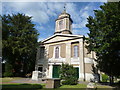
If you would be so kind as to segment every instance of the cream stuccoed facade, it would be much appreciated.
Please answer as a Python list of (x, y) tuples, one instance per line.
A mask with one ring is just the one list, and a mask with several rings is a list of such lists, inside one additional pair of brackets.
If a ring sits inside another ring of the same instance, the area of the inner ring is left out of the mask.
[(79, 81), (80, 80), (84, 80), (89, 81), (89, 80), (94, 78), (94, 76), (92, 70), (92, 65), (94, 64), (94, 60), (96, 57), (94, 52), (91, 52), (89, 55), (87, 50), (85, 47), (86, 43), (85, 42), (85, 37), (82, 35), (73, 35), (72, 32), (72, 22), (73, 22), (70, 16), (71, 15), (65, 12), (67, 11), (63, 11), (58, 17), (58, 18), (55, 23), (56, 23), (55, 32), (53, 36), (49, 37), (46, 39), (42, 41), (41, 40), (40, 47), (38, 48), (36, 64), (35, 69), (35, 71), (33, 71), (32, 79), (36, 80), (39, 78), (57, 78), (59, 77), (58, 72), (58, 67), (64, 63), (70, 64), (74, 67), (76, 68)]

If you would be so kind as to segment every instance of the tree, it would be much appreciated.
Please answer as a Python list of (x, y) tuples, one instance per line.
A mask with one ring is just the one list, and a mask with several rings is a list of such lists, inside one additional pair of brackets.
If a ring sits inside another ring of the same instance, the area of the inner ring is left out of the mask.
[[(33, 70), (34, 70), (36, 54), (36, 49), (38, 44), (37, 41), (38, 34), (36, 29), (34, 28), (35, 24), (32, 24), (31, 17), (27, 16), (24, 14), (17, 13), (19, 14), (5, 15), (1, 16), (2, 18), (2, 38), (3, 48), (2, 46), (3, 60), (4, 60), (12, 66), (14, 73), (13, 71), (14, 76), (20, 76), (21, 74), (24, 75), (27, 73), (29, 73)], [(9, 72), (9, 69), (6, 69), (5, 72)], [(6, 65), (8, 65), (7, 63)]]
[(77, 84), (77, 79), (78, 81), (76, 69), (71, 65), (67, 64), (62, 64), (61, 68), (60, 69), (60, 77), (63, 81), (62, 80), (62, 84), (69, 85), (73, 85)]
[(117, 76), (116, 77), (120, 76), (120, 70), (117, 69), (120, 68), (120, 36), (120, 2), (110, 2), (106, 3), (103, 3), (105, 4), (100, 6), (101, 10), (94, 10), (95, 16), (96, 17), (89, 16), (88, 20), (88, 24), (85, 25), (89, 28), (90, 33), (88, 34), (89, 38), (87, 38), (87, 40), (88, 46), (86, 46), (89, 50), (90, 51), (95, 51), (96, 53), (97, 58), (96, 62), (98, 63), (97, 66), (100, 70), (101, 71), (110, 76), (110, 81), (112, 84), (113, 80), (113, 76)]

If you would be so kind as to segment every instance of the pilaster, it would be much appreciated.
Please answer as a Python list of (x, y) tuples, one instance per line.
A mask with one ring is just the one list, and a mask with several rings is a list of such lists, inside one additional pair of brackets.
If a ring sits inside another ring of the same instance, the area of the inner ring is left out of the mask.
[(52, 78), (53, 66), (54, 65), (50, 64), (49, 69), (49, 77), (47, 78)]
[(79, 54), (80, 58), (79, 56), (80, 60), (80, 72), (79, 76), (81, 80), (85, 80), (85, 68), (84, 64), (85, 66), (84, 61), (84, 42), (82, 37), (79, 42), (79, 49), (80, 53)]
[(66, 63), (70, 64), (71, 62), (71, 42), (67, 42), (69, 43), (66, 43)]

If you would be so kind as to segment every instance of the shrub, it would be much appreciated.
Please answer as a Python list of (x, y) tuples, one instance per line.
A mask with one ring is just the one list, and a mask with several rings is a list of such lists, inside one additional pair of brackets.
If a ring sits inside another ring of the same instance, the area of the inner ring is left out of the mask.
[(66, 64), (62, 64), (61, 68), (60, 69), (60, 77), (62, 80), (62, 84), (65, 85), (73, 85), (77, 84), (77, 79), (78, 81), (77, 77), (77, 73), (76, 70), (72, 65)]
[(107, 82), (108, 78), (108, 75), (104, 74), (102, 74), (102, 82)]
[(3, 90), (36, 90), (44, 88), (43, 87), (43, 85), (39, 84), (3, 84), (2, 87)]
[(4, 76), (7, 77), (12, 77), (13, 75), (13, 69), (11, 64), (7, 63), (5, 65), (5, 69)]

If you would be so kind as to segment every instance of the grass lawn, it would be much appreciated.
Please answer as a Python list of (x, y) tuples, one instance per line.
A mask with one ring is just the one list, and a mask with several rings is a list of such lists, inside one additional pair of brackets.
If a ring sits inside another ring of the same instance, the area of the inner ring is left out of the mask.
[[(75, 85), (63, 85), (59, 88), (87, 88), (87, 85), (83, 84), (79, 84)], [(97, 90), (101, 90), (102, 87), (102, 90), (106, 90), (107, 89), (112, 90), (114, 88), (110, 86), (105, 85), (107, 86), (103, 85), (97, 85)]]
[[(2, 84), (2, 90), (36, 90), (45, 89), (45, 84), (22, 84), (18, 83), (16, 84)], [(66, 89), (69, 88), (67, 89), (72, 88), (83, 88), (84, 89), (88, 86), (84, 84), (78, 84), (76, 85), (63, 85), (59, 88), (58, 89), (66, 88)], [(97, 90), (101, 90), (102, 87), (102, 90), (106, 90), (107, 89), (111, 90), (113, 89), (109, 86), (97, 85)], [(56, 89), (56, 90), (57, 90), (57, 89)]]
[[(14, 77), (16, 78), (12, 77), (14, 78), (0, 78), (0, 82), (2, 79), (2, 84), (0, 86), (2, 86), (2, 90), (27, 90), (25, 89), (30, 90), (38, 90), (43, 88), (44, 90), (45, 88), (45, 84), (37, 84), (23, 83), (12, 83), (11, 81), (22, 79), (25, 79), (20, 77)], [(81, 88), (85, 89), (88, 87), (86, 86), (88, 85), (84, 84), (80, 83), (82, 84), (72, 85), (63, 85), (57, 89), (67, 88), (65, 89), (69, 88), (67, 89), (74, 88)], [(97, 90), (101, 90), (102, 87), (102, 90), (106, 90), (107, 89), (111, 90), (114, 88), (110, 86), (97, 84)]]
[(1, 87), (2, 85), (2, 90), (37, 90), (43, 88), (45, 88), (45, 84), (36, 84), (22, 83), (13, 83), (10, 81), (20, 80), (18, 79), (23, 79), (25, 78), (17, 77), (6, 77), (4, 78), (0, 78), (0, 80), (2, 83), (0, 86)]
[(113, 88), (111, 86), (103, 85), (97, 85), (97, 88)]
[(97, 85), (97, 90), (102, 90), (100, 89), (105, 90), (107, 89), (108, 90), (114, 90), (114, 88), (110, 86), (102, 85)]
[(78, 84), (76, 85), (63, 85), (59, 88), (86, 88), (88, 86), (84, 84)]

